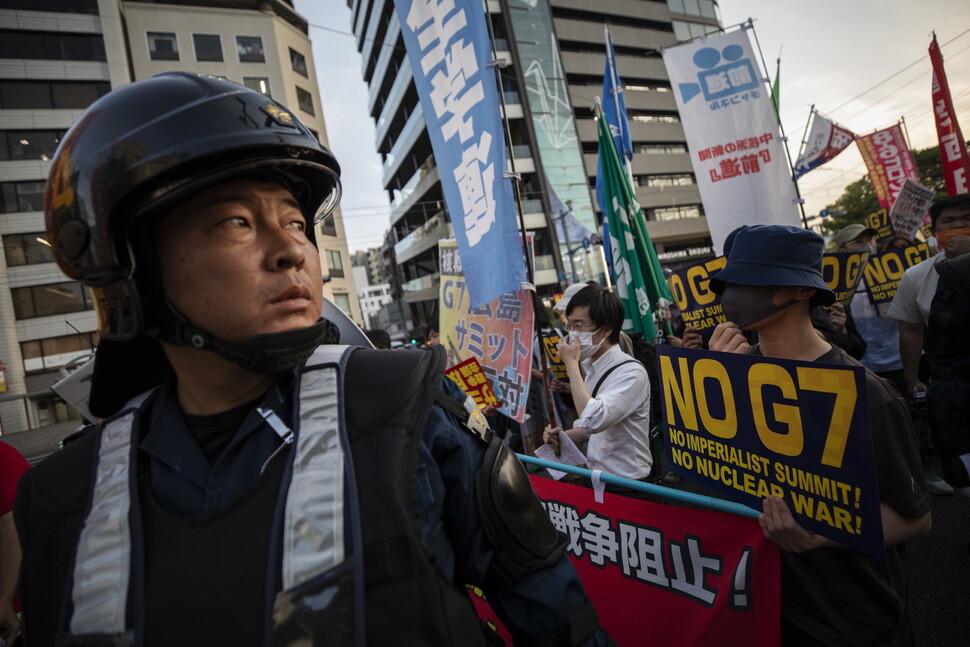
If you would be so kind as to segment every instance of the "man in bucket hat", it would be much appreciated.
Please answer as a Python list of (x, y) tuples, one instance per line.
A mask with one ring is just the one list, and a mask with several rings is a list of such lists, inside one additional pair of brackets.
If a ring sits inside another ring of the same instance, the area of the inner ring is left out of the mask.
[[(866, 381), (887, 556), (884, 562), (809, 532), (797, 524), (783, 498), (766, 497), (759, 522), (766, 537), (782, 547), (782, 643), (786, 645), (914, 645), (913, 629), (907, 615), (905, 572), (895, 545), (926, 533), (932, 524), (906, 402), (878, 376), (866, 370)], [(760, 225), (738, 231), (724, 269), (711, 279), (711, 288), (720, 295), (725, 316), (740, 330), (756, 329), (761, 342), (748, 352), (767, 357), (845, 365), (862, 366), (843, 351), (823, 340), (811, 325), (810, 306), (831, 304), (835, 296), (822, 279), (823, 239), (815, 233), (790, 226)]]

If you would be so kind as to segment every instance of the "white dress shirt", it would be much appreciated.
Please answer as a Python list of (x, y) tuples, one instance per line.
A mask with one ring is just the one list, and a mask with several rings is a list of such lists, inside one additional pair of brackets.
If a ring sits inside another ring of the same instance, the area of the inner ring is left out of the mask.
[[(619, 367), (606, 377), (596, 396), (590, 399), (581, 416), (575, 421), (574, 426), (585, 429), (590, 433), (587, 456), (590, 469), (637, 480), (648, 477), (653, 462), (649, 446), (650, 419), (649, 415), (650, 385), (646, 370), (639, 362), (633, 361)], [(615, 365), (633, 359), (615, 344), (594, 361), (589, 359), (580, 361), (585, 373), (585, 383), (591, 395), (596, 384), (608, 369)]]

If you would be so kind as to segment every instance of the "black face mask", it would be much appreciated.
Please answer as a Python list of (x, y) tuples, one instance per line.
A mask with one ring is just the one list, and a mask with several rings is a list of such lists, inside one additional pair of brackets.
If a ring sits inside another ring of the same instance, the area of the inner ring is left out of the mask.
[(748, 286), (728, 284), (724, 289), (720, 299), (723, 312), (728, 321), (735, 323), (742, 329), (749, 329), (761, 322), (795, 303), (797, 299), (791, 299), (779, 305), (773, 304), (773, 298), (776, 293), (783, 288), (776, 286)]

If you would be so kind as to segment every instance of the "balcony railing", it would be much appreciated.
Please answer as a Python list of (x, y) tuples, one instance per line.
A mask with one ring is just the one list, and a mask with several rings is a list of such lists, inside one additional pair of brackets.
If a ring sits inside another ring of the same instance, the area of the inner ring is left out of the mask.
[(435, 288), (440, 285), (440, 274), (434, 273), (408, 281), (402, 284), (402, 291), (407, 292), (419, 292), (426, 289)]

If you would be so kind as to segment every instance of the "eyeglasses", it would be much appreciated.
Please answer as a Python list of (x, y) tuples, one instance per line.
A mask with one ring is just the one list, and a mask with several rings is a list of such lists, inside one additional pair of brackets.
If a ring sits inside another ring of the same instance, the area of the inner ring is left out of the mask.
[(575, 324), (567, 322), (565, 326), (566, 330), (570, 332), (581, 332), (587, 329), (592, 328), (597, 325), (595, 323), (589, 324)]

